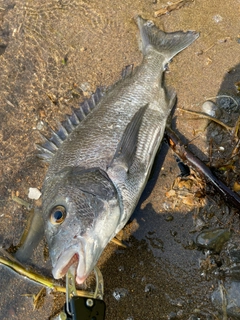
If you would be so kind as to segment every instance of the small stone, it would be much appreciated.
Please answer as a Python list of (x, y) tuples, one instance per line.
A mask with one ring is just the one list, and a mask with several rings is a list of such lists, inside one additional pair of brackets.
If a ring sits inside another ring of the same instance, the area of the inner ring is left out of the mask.
[(174, 219), (172, 215), (170, 215), (170, 214), (166, 216), (165, 221), (172, 221)]
[(216, 105), (211, 101), (205, 101), (202, 106), (202, 108), (203, 112), (204, 112), (209, 115), (213, 117), (215, 116), (215, 114), (214, 110)]
[(39, 130), (39, 131), (43, 129), (44, 125), (44, 123), (41, 119), (40, 122), (39, 120), (36, 126), (37, 130)]
[(169, 203), (168, 205), (165, 201), (163, 204), (163, 209), (167, 211), (169, 208)]
[(192, 312), (197, 314), (201, 312), (202, 311), (198, 308), (196, 308), (193, 310), (194, 311)]
[(151, 292), (155, 289), (154, 285), (150, 284), (147, 284), (145, 287), (144, 291), (147, 292)]
[(118, 301), (122, 298), (127, 296), (128, 292), (128, 290), (124, 288), (116, 288), (114, 292), (113, 293), (113, 297)]
[(124, 266), (119, 266), (118, 269), (120, 272), (123, 271), (124, 271)]
[(214, 252), (218, 253), (221, 251), (224, 244), (226, 242), (230, 239), (231, 235), (230, 231), (226, 229), (221, 229), (217, 228), (219, 229), (208, 230), (204, 230), (197, 236), (196, 240), (196, 244), (200, 247), (205, 248), (209, 250), (213, 250)]
[(238, 103), (229, 96), (220, 97), (218, 100), (218, 104), (220, 108), (229, 113), (229, 114), (234, 112), (238, 112)]
[(209, 115), (216, 118), (219, 118), (221, 114), (220, 108), (214, 103), (211, 101), (208, 100), (203, 103), (202, 108), (203, 112), (204, 112)]
[(167, 319), (170, 320), (176, 319), (177, 315), (175, 312), (170, 312), (170, 314), (169, 314)]
[(221, 15), (217, 14), (213, 16), (213, 20), (217, 23), (221, 22), (223, 19)]
[(170, 233), (174, 238), (177, 234), (177, 232), (172, 230), (171, 229)]
[(38, 200), (41, 196), (42, 193), (36, 188), (31, 188), (30, 186), (28, 196), (29, 199)]

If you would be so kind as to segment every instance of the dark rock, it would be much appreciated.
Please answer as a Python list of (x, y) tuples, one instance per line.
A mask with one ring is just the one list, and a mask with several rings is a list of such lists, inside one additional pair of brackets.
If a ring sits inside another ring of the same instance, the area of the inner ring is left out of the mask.
[(203, 231), (197, 236), (196, 241), (197, 246), (211, 250), (212, 250), (217, 253), (219, 253), (222, 249), (223, 245), (229, 240), (231, 236), (231, 232), (229, 230), (225, 229), (214, 229), (212, 230), (205, 230)]

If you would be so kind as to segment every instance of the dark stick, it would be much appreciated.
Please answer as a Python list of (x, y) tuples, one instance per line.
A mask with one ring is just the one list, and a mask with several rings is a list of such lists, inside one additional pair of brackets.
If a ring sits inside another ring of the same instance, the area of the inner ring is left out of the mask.
[(176, 134), (171, 128), (167, 127), (166, 126), (165, 135), (168, 141), (169, 145), (173, 150), (181, 159), (184, 163), (185, 162), (196, 169), (214, 188), (225, 200), (227, 203), (232, 205), (238, 209), (240, 209), (240, 196), (229, 188), (213, 174), (209, 167), (207, 166), (195, 156), (194, 156), (192, 152), (187, 149), (187, 148)]

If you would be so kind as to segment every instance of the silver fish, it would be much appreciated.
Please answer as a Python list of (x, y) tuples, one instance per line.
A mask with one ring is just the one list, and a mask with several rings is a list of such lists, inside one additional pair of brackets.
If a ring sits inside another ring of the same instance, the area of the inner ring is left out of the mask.
[(168, 62), (179, 52), (190, 45), (199, 35), (193, 31), (183, 32), (165, 33), (157, 28), (153, 23), (138, 16), (136, 20), (141, 35), (143, 58), (142, 64), (133, 70), (126, 68), (122, 79), (107, 90), (97, 89), (90, 99), (84, 102), (60, 127), (59, 132), (53, 132), (51, 139), (44, 138), (44, 143), (39, 148), (41, 152), (40, 156), (50, 163), (43, 186), (43, 218), (45, 222), (45, 233), (48, 243), (53, 267), (52, 274), (57, 279), (63, 277), (73, 263), (77, 263), (76, 278), (77, 283), (83, 283), (96, 264), (102, 252), (110, 240), (122, 229), (130, 217), (137, 204), (148, 179), (155, 156), (162, 140), (167, 119), (174, 104), (176, 95), (173, 90), (166, 90), (162, 84), (162, 77)]

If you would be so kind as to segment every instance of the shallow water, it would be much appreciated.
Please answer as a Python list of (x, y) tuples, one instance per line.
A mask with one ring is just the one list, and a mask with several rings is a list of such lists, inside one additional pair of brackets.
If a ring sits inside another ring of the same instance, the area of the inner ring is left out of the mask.
[[(200, 39), (173, 59), (166, 76), (167, 83), (177, 91), (178, 107), (201, 111), (201, 105), (207, 98), (222, 94), (230, 94), (239, 99), (234, 83), (239, 82), (239, 19), (240, 1), (194, 0), (180, 9), (155, 19), (153, 14), (168, 1), (127, 1), (123, 3), (116, 1), (14, 1), (6, 0), (0, 2), (0, 170), (1, 242), (5, 248), (18, 243), (28, 216), (27, 210), (10, 200), (12, 192), (29, 201), (27, 197), (29, 187), (40, 188), (47, 168), (34, 156), (34, 143), (39, 141), (38, 130), (49, 133), (49, 126), (56, 127), (56, 121), (63, 120), (65, 114), (71, 112), (70, 107), (75, 106), (100, 85), (110, 85), (118, 79), (124, 66), (141, 62), (141, 54), (138, 49), (137, 28), (132, 18), (137, 14), (152, 20), (166, 31), (193, 30), (200, 32)], [(107, 305), (106, 320), (177, 319), (222, 319), (223, 315), (211, 303), (211, 293), (219, 287), (221, 280), (215, 274), (227, 254), (223, 249), (222, 256), (210, 254), (195, 246), (196, 235), (204, 228), (229, 228), (236, 236), (239, 232), (239, 222), (234, 210), (227, 207), (220, 197), (211, 192), (204, 207), (198, 210), (195, 206), (184, 205), (181, 200), (165, 196), (180, 173), (172, 153), (164, 144), (159, 161), (161, 165), (156, 165), (154, 173), (129, 224), (125, 229), (125, 234), (130, 235), (127, 250), (110, 243), (99, 262), (105, 284), (105, 301)], [(24, 294), (37, 294), (41, 287), (27, 281), (0, 266), (0, 319), (49, 319), (61, 309), (65, 298), (63, 294), (47, 294), (41, 307), (34, 311), (31, 297)], [(204, 159), (208, 159), (208, 138), (219, 138), (214, 145), (213, 161), (226, 157), (231, 145), (231, 137), (221, 128), (212, 125), (203, 131), (203, 121), (176, 110), (174, 116), (174, 126), (190, 143), (190, 149)], [(51, 275), (50, 260), (44, 261), (44, 241), (34, 253), (31, 263), (42, 274)], [(222, 114), (223, 120), (235, 121), (239, 112), (230, 110)], [(236, 167), (235, 178), (239, 177), (239, 167)], [(120, 292), (120, 299), (116, 300), (113, 295)], [(217, 150), (217, 146), (224, 146), (224, 152)], [(234, 178), (230, 176), (230, 186)]]

